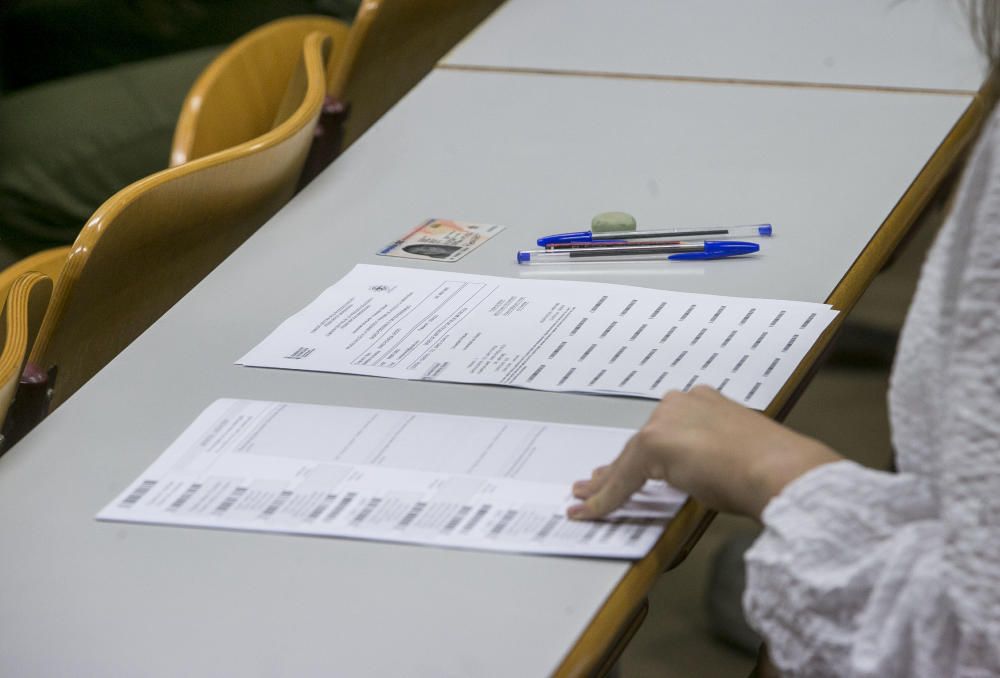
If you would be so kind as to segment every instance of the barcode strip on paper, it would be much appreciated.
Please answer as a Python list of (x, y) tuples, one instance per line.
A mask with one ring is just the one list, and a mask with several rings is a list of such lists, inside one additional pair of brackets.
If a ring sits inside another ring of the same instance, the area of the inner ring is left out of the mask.
[(647, 528), (652, 522), (648, 519), (643, 519), (638, 521), (639, 524), (634, 527), (628, 538), (628, 542), (634, 542), (643, 536)]
[(323, 514), (336, 499), (338, 495), (336, 494), (327, 494), (307, 517), (307, 521), (315, 521)]
[(444, 532), (451, 532), (461, 523), (472, 509), (472, 507), (468, 505), (464, 505), (460, 507), (455, 516), (452, 517), (444, 527)]
[(505, 512), (497, 523), (493, 527), (489, 533), (491, 537), (496, 537), (500, 535), (514, 519), (518, 514), (517, 510), (512, 509)]
[(184, 493), (173, 502), (167, 509), (169, 511), (177, 511), (182, 508), (185, 503), (199, 490), (201, 489), (202, 485), (201, 483), (193, 483), (186, 489)]
[(603, 526), (603, 523), (595, 522), (586, 533), (581, 540), (585, 543), (590, 542), (597, 534)]
[(154, 480), (145, 480), (136, 488), (120, 503), (120, 507), (125, 508), (131, 508), (156, 485), (158, 481)]
[(356, 492), (349, 492), (344, 497), (330, 513), (324, 518), (324, 522), (332, 522), (357, 496)]
[(462, 533), (468, 533), (483, 519), (492, 508), (492, 504), (483, 504), (461, 530)]
[(280, 493), (264, 510), (261, 515), (262, 518), (268, 518), (275, 514), (281, 507), (294, 493), (290, 490), (285, 490)]
[(224, 501), (217, 506), (213, 513), (216, 515), (222, 515), (235, 505), (246, 492), (248, 488), (244, 486), (237, 486)]
[(354, 518), (351, 522), (354, 525), (358, 525), (364, 522), (379, 505), (382, 501), (382, 497), (373, 497), (368, 502)]
[(427, 506), (427, 502), (416, 502), (407, 514), (401, 519), (397, 525), (397, 528), (402, 529), (410, 525)]
[(541, 540), (545, 539), (554, 530), (557, 525), (561, 523), (564, 518), (562, 515), (554, 514), (549, 519), (536, 535), (536, 539)]

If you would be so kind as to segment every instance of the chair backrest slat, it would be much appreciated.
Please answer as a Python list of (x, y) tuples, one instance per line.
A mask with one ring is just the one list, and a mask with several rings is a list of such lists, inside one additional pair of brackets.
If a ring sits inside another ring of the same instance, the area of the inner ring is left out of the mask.
[[(51, 278), (39, 272), (27, 272), (19, 275), (9, 286), (5, 294), (0, 300), (0, 426), (5, 422), (9, 407), (16, 393), (20, 377), (30, 349), (35, 339), (50, 298), (52, 287)], [(10, 439), (0, 439), (0, 453), (11, 443)]]

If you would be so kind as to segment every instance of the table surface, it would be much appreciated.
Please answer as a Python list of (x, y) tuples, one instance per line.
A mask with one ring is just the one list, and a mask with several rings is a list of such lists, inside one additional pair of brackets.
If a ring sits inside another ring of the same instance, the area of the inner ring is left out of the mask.
[(443, 59), (445, 66), (560, 70), (658, 76), (876, 87), (923, 88), (975, 92), (983, 81), (986, 63), (970, 36), (969, 24), (960, 3), (937, 0), (806, 0), (509, 0)]
[[(579, 228), (597, 211), (627, 208), (645, 225), (774, 222), (777, 234), (758, 257), (705, 263), (641, 264), (594, 273), (568, 268), (558, 276), (669, 289), (821, 301), (826, 298), (968, 104), (970, 96), (840, 91), (436, 70), (227, 261), (0, 461), (0, 606), (0, 667), (20, 675), (294, 675), (533, 676), (551, 674), (628, 569), (628, 562), (493, 554), (332, 539), (95, 522), (93, 515), (142, 472), (211, 400), (223, 396), (639, 427), (654, 406), (653, 401), (239, 367), (233, 361), (359, 262), (505, 275), (557, 275), (518, 269), (513, 252), (541, 233)], [(429, 215), (507, 225), (507, 230), (454, 265), (377, 257), (373, 253)]]

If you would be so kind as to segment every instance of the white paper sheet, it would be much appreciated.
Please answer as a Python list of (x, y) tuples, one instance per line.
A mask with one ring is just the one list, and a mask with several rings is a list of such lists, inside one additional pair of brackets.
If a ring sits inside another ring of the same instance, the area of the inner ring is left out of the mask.
[(501, 551), (639, 559), (646, 554), (662, 532), (664, 522), (679, 509), (686, 497), (661, 482), (650, 482), (627, 505), (603, 522), (576, 522), (565, 519), (565, 510), (572, 502), (570, 484), (615, 457), (633, 432), (623, 429), (371, 409), (226, 399), (216, 401), (135, 481), (98, 514), (97, 519), (332, 536)]
[(507, 385), (542, 390), (588, 392), (658, 398), (671, 389), (686, 390), (699, 383), (711, 385), (739, 403), (764, 410), (837, 312), (825, 304), (683, 293), (603, 283), (509, 278), (360, 264), (238, 361), (242, 365), (371, 375), (396, 378)]

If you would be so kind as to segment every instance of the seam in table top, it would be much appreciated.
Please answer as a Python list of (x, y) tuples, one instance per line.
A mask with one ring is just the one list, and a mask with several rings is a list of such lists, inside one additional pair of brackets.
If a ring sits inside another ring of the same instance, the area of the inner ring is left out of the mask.
[(977, 90), (942, 88), (932, 88), (834, 83), (816, 83), (797, 81), (739, 78), (720, 78), (674, 75), (647, 74), (623, 72), (524, 67), (506, 67), (466, 64), (438, 63), (435, 69), (471, 72), (501, 73), (525, 75), (558, 76), (687, 83), (717, 84), (782, 88), (790, 88), (912, 94), (922, 94), (938, 96), (976, 96)]

